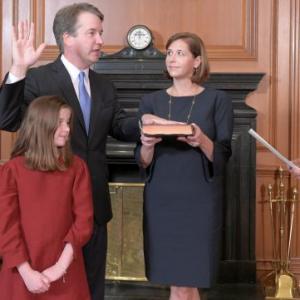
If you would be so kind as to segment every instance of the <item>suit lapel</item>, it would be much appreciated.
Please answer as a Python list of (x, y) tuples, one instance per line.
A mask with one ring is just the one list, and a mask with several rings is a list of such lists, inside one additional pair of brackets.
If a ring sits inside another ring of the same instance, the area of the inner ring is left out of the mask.
[(52, 64), (52, 69), (54, 73), (54, 80), (55, 80), (60, 91), (66, 101), (73, 109), (74, 113), (79, 121), (85, 133), (85, 128), (83, 116), (79, 102), (70, 76), (66, 69), (61, 61), (60, 57)]

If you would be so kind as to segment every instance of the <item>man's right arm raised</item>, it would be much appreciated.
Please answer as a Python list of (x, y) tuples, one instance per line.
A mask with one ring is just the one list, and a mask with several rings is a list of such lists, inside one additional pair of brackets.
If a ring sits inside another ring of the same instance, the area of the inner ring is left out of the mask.
[(5, 77), (2, 85), (0, 89), (0, 129), (8, 131), (16, 131), (20, 126), (23, 114), (27, 106), (24, 100), (25, 77), (28, 69), (37, 62), (42, 52), (45, 48), (47, 44), (43, 43), (35, 49), (34, 44), (34, 24), (27, 21), (19, 23), (17, 28), (13, 27), (12, 34), (12, 65), (9, 72)]

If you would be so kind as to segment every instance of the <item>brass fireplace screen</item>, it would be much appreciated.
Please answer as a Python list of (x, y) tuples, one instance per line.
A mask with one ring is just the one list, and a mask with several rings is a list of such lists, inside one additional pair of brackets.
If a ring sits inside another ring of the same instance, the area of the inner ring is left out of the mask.
[(108, 223), (108, 244), (107, 265), (106, 278), (116, 280), (145, 280), (144, 267), (143, 244), (142, 224), (143, 210), (143, 192), (144, 184), (140, 183), (110, 183), (110, 193), (114, 218)]

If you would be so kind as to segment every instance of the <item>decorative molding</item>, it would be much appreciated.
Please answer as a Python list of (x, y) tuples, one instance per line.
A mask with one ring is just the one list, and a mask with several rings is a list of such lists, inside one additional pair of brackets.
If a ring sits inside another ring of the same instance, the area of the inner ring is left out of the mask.
[[(300, 157), (300, 136), (299, 138), (300, 130), (299, 126), (300, 118), (299, 114), (300, 112), (300, 53), (299, 55), (300, 47), (300, 4), (298, 0), (291, 0), (290, 8), (290, 12), (291, 16), (290, 21), (290, 28), (291, 32), (290, 37), (291, 42), (290, 45), (290, 70), (289, 101), (290, 113), (289, 117), (290, 123), (289, 122), (290, 142), (290, 153), (291, 157), (296, 158)], [(297, 217), (295, 221), (295, 226), (294, 235), (295, 243), (296, 247), (293, 247), (293, 255), (299, 255), (300, 251), (299, 247), (300, 239), (299, 240), (300, 222), (299, 218), (300, 216), (300, 209), (299, 204), (296, 208)], [(292, 178), (293, 182), (298, 185), (298, 191), (299, 189), (299, 180)], [(299, 273), (300, 267), (298, 263), (298, 271)]]
[[(278, 64), (277, 66), (278, 58), (278, 13), (279, 15), (278, 8), (279, 4), (278, 3), (279, 0), (274, 0), (276, 1), (271, 1), (271, 9), (272, 13), (270, 27), (271, 27), (270, 46), (269, 53), (270, 51), (270, 78), (278, 78), (277, 74), (278, 70)], [(274, 145), (276, 145), (276, 132), (277, 124), (276, 120), (277, 110), (277, 86), (276, 81), (272, 80), (270, 82), (270, 92), (268, 101), (269, 107), (268, 112), (269, 110), (269, 142)]]
[[(277, 165), (268, 165), (268, 168), (264, 168), (258, 167), (256, 169), (256, 173), (257, 177), (274, 177), (275, 179), (275, 173), (277, 170), (279, 166)], [(283, 173), (283, 177), (286, 178), (290, 179), (290, 173), (288, 171), (284, 170)]]
[[(45, 32), (45, 0), (30, 0), (30, 20), (34, 21), (35, 31), (35, 42), (36, 46), (39, 45), (44, 42)], [(41, 60), (45, 60), (42, 54), (41, 59)]]
[(49, 45), (51, 46), (46, 46), (46, 47), (41, 56), (41, 60), (44, 61), (52, 61), (56, 59), (58, 57), (59, 53), (58, 47), (53, 45)]
[(207, 45), (208, 58), (212, 61), (241, 61), (257, 60), (257, 52), (258, 44), (257, 40), (258, 32), (258, 0), (243, 0), (242, 4), (243, 10), (242, 8), (243, 40), (242, 45), (234, 46), (227, 46), (223, 45), (215, 46)]
[(12, 24), (17, 25), (19, 20), (19, 15), (18, 11), (19, 7), (19, 0), (13, 0), (13, 4), (12, 19)]
[(103, 53), (102, 57), (110, 58), (114, 58), (115, 57), (121, 59), (165, 59), (165, 54), (159, 51), (159, 50), (152, 46), (149, 47), (143, 50), (136, 50), (130, 47), (123, 48), (122, 50), (114, 54), (110, 55)]
[[(279, 142), (277, 135), (278, 130), (277, 130), (281, 120), (278, 120), (278, 104), (280, 100), (278, 98), (278, 88), (279, 68), (278, 64), (280, 61), (278, 50), (280, 46), (278, 27), (280, 22), (279, 8), (281, 0), (271, 1), (271, 13), (272, 11), (270, 26), (271, 30), (270, 39), (270, 46), (269, 50), (270, 56), (270, 66), (269, 75), (270, 79), (269, 81), (270, 91), (268, 99), (268, 116), (269, 120), (268, 125), (268, 136), (266, 136), (267, 141), (276, 147)], [(257, 143), (257, 153), (268, 152), (268, 150)], [(297, 70), (293, 57), (290, 61), (290, 69), (294, 69), (299, 71), (299, 65)], [(298, 111), (296, 107), (291, 107), (291, 111), (299, 118)], [(291, 14), (296, 14), (295, 7), (291, 6)], [(289, 2), (293, 2), (294, 4), (299, 6), (298, 0), (289, 0)], [(297, 55), (300, 50), (293, 50), (291, 44), (290, 50), (296, 52), (293, 54)], [(291, 74), (291, 79), (288, 81), (291, 87), (293, 84), (293, 78)], [(294, 155), (289, 150), (288, 157), (298, 157)], [(296, 26), (292, 24), (293, 20), (291, 20), (291, 31)], [(296, 40), (296, 37), (291, 36), (291, 41)], [(294, 124), (298, 124), (297, 121), (290, 121)], [(298, 132), (296, 133), (297, 141), (299, 138)], [(268, 166), (271, 168), (274, 166)], [(295, 19), (294, 23), (297, 21)], [(299, 151), (298, 154), (300, 156)]]

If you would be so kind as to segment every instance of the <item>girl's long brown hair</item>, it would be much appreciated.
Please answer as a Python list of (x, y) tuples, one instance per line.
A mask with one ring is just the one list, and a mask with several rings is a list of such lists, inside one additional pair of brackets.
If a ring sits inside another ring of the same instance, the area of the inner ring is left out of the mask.
[(34, 170), (47, 171), (64, 170), (70, 166), (73, 157), (70, 145), (70, 141), (68, 140), (65, 146), (59, 148), (54, 145), (54, 135), (59, 123), (59, 113), (62, 108), (67, 108), (72, 112), (71, 107), (65, 103), (63, 99), (58, 96), (43, 96), (37, 98), (31, 102), (27, 110), (19, 131), (15, 144), (11, 153), (11, 158), (24, 155), (27, 167)]

